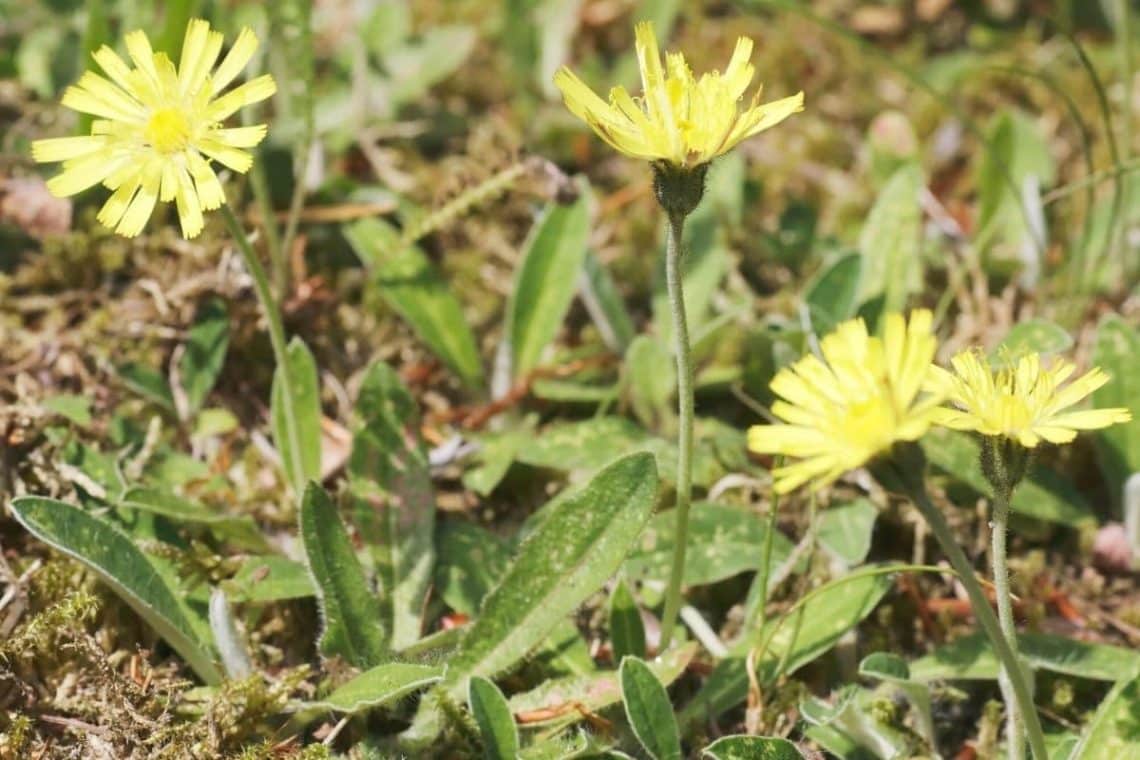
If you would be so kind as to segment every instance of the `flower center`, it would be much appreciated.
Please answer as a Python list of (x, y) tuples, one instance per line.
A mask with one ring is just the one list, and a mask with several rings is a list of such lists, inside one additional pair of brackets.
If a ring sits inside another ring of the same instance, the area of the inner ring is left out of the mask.
[(1012, 393), (1006, 392), (1001, 392), (997, 399), (991, 422), (1000, 434), (1013, 434), (1031, 426), (1033, 416), (1029, 406), (1023, 398)]
[(895, 431), (897, 424), (896, 414), (889, 401), (881, 396), (871, 396), (862, 400), (852, 402), (847, 405), (845, 418), (842, 423), (841, 437), (847, 445), (862, 452), (864, 457), (868, 453), (873, 454), (891, 446), (894, 441)]
[(161, 153), (168, 154), (183, 150), (189, 141), (190, 133), (190, 123), (184, 112), (176, 108), (162, 108), (154, 112), (147, 123), (144, 132), (144, 137), (148, 143)]

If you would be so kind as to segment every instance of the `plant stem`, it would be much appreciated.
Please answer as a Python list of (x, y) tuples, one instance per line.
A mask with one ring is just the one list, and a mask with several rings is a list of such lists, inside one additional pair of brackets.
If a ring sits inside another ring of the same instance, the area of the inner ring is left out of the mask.
[(690, 508), (694, 405), (692, 381), (692, 364), (681, 274), (682, 236), (685, 218), (683, 214), (671, 213), (669, 217), (669, 232), (666, 256), (666, 276), (669, 301), (672, 315), (675, 349), (679, 416), (678, 437), (678, 468), (676, 480), (676, 524), (672, 568), (666, 592), (659, 651), (664, 651), (669, 647), (681, 602), (681, 588), (684, 572)]
[[(1031, 689), (1025, 671), (1020, 666), (1016, 655), (1005, 635), (975, 575), (974, 569), (959, 545), (943, 515), (931, 502), (923, 487), (915, 487), (907, 473), (899, 474), (908, 491), (908, 495), (924, 517), (967, 591), (975, 616), (994, 650), (1008, 678), (1013, 700), (1024, 721), (1025, 729), (1035, 760), (1048, 760), (1041, 724), (1033, 702)], [(1013, 704), (1007, 704), (1007, 710), (1012, 708)]]
[[(295, 414), (295, 393), (289, 368), (286, 338), (282, 319), (271, 291), (267, 274), (230, 206), (224, 203), (221, 207), (221, 213), (227, 227), (243, 258), (244, 263), (252, 278), (256, 295), (260, 302), (267, 321), (270, 339), (277, 367), (274, 379), (281, 383), (282, 401), (288, 448), (292, 464), (290, 480), (298, 499), (304, 490), (304, 467), (301, 457), (302, 448), (297, 420)], [(278, 441), (278, 449), (285, 448)]]
[[(1019, 656), (1009, 586), (1006, 545), (1007, 541), (1010, 493), (1004, 489), (995, 489), (991, 526), (992, 532), (991, 544), (994, 582), (997, 601), (999, 623), (1007, 643), (1015, 658)], [(1007, 726), (1007, 755), (1010, 760), (1024, 760), (1024, 743), (1018, 706), (1007, 669), (1003, 665), (999, 681), (1006, 706)]]

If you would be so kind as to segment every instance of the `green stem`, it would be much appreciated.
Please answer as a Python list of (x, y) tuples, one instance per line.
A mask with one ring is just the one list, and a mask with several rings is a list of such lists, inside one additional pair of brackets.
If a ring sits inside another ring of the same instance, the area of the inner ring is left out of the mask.
[[(266, 317), (270, 339), (277, 366), (275, 380), (281, 383), (284, 418), (289, 452), (292, 462), (292, 485), (298, 499), (304, 490), (304, 467), (301, 457), (302, 448), (298, 424), (295, 414), (295, 391), (289, 369), (286, 338), (282, 319), (271, 291), (267, 274), (230, 206), (223, 203), (221, 213), (230, 234), (242, 255), (244, 263), (253, 280), (255, 291)], [(278, 449), (284, 448), (278, 441)]]
[[(992, 550), (993, 576), (997, 601), (999, 623), (1006, 641), (1015, 658), (1018, 654), (1015, 623), (1013, 615), (1009, 583), (1007, 560), (1007, 542), (1010, 492), (995, 488), (991, 526), (992, 532), (991, 546)], [(999, 681), (1006, 706), (1007, 726), (1007, 755), (1010, 760), (1024, 760), (1024, 743), (1018, 706), (1008, 671), (1003, 665)]]
[(664, 651), (669, 647), (681, 602), (681, 587), (684, 573), (691, 495), (691, 472), (694, 407), (690, 347), (681, 273), (682, 236), (685, 216), (672, 212), (669, 216), (669, 234), (666, 255), (666, 275), (668, 295), (673, 321), (679, 414), (678, 445), (678, 468), (676, 480), (676, 525), (671, 573), (666, 592), (659, 651)]
[(1005, 635), (975, 575), (974, 569), (959, 545), (943, 515), (931, 502), (923, 487), (914, 487), (909, 473), (899, 473), (900, 478), (907, 488), (908, 494), (927, 522), (967, 592), (976, 618), (1008, 676), (1015, 703), (1025, 723), (1025, 728), (1035, 760), (1048, 760), (1041, 724), (1033, 702), (1031, 689), (1025, 671), (1020, 667), (1015, 653)]

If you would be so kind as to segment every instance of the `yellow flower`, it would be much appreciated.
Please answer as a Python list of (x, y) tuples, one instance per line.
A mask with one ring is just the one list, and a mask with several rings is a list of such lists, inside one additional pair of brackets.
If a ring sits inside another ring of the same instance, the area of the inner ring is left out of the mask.
[(925, 392), (930, 380), (937, 340), (932, 333), (932, 313), (927, 310), (915, 310), (908, 321), (899, 313), (887, 315), (883, 337), (870, 336), (861, 318), (842, 323), (820, 342), (822, 360), (811, 353), (778, 373), (769, 386), (781, 399), (772, 405), (772, 413), (784, 423), (751, 427), (748, 434), (748, 447), (756, 453), (785, 455), (800, 460), (774, 470), (776, 492), (786, 493), (811, 480), (817, 489), (891, 448), (896, 441), (915, 441), (927, 431), (941, 398)]
[(177, 70), (166, 54), (153, 52), (145, 32), (134, 31), (124, 37), (132, 68), (106, 45), (92, 56), (108, 77), (89, 71), (64, 93), (63, 106), (95, 116), (90, 135), (34, 141), (31, 154), (37, 162), (63, 162), (63, 171), (48, 182), (48, 189), (58, 197), (71, 196), (100, 183), (114, 191), (97, 216), (100, 222), (128, 238), (140, 233), (158, 201), (176, 203), (184, 237), (194, 238), (203, 228), (203, 210), (217, 209), (226, 200), (211, 160), (242, 174), (248, 170), (253, 160), (247, 149), (258, 145), (266, 134), (266, 125), (224, 128), (222, 122), (242, 107), (268, 98), (277, 90), (271, 75), (258, 77), (222, 94), (249, 61), (259, 42), (250, 28), (243, 29), (231, 49), (215, 69), (224, 37), (203, 20), (194, 20), (188, 25)]
[(634, 158), (664, 162), (680, 167), (699, 166), (726, 152), (743, 140), (780, 122), (790, 115), (803, 109), (803, 93), (765, 104), (759, 104), (759, 89), (746, 109), (740, 110), (737, 105), (753, 78), (754, 70), (749, 60), (753, 45), (752, 39), (740, 38), (724, 74), (714, 71), (695, 79), (682, 53), (669, 53), (666, 57), (666, 72), (663, 68), (652, 24), (642, 21), (635, 29), (637, 55), (640, 67), (643, 91), (642, 97), (636, 100), (621, 86), (612, 88), (608, 105), (565, 66), (553, 78), (570, 111), (583, 120), (605, 141), (618, 151)]
[(1034, 353), (1023, 356), (1013, 365), (994, 372), (978, 351), (966, 350), (951, 359), (954, 374), (938, 368), (934, 383), (954, 407), (937, 410), (936, 422), (952, 429), (975, 431), (986, 436), (1003, 437), (1016, 441), (1026, 448), (1035, 448), (1042, 440), (1052, 443), (1067, 443), (1075, 438), (1078, 430), (1098, 429), (1131, 419), (1130, 412), (1122, 407), (1079, 411), (1065, 411), (1108, 382), (1110, 378), (1097, 367), (1062, 387), (1076, 369), (1073, 363), (1058, 359), (1048, 368), (1043, 367), (1039, 355)]

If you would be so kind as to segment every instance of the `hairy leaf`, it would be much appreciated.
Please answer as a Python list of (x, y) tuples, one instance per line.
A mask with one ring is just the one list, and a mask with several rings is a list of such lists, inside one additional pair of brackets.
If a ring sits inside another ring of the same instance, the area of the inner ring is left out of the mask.
[(52, 499), (37, 497), (21, 497), (10, 503), (14, 516), (29, 532), (55, 549), (79, 561), (93, 571), (105, 582), (137, 613), (158, 632), (208, 685), (222, 681), (222, 674), (216, 666), (212, 643), (192, 621), (190, 612), (147, 558), (122, 531), (74, 506)]

